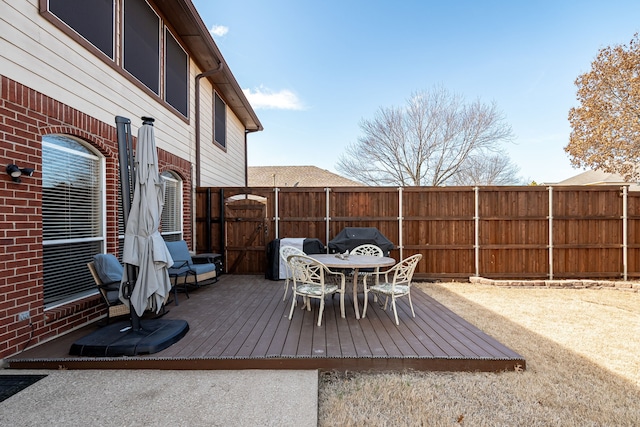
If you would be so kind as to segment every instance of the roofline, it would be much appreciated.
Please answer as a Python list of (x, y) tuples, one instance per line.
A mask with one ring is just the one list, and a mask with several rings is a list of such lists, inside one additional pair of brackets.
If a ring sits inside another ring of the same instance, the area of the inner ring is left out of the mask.
[(189, 49), (193, 59), (200, 67), (203, 73), (216, 68), (222, 63), (224, 67), (220, 73), (207, 77), (223, 95), (232, 111), (234, 111), (248, 131), (254, 132), (263, 130), (263, 126), (231, 71), (223, 56), (201, 18), (191, 0), (153, 0), (158, 9), (163, 13), (183, 42)]

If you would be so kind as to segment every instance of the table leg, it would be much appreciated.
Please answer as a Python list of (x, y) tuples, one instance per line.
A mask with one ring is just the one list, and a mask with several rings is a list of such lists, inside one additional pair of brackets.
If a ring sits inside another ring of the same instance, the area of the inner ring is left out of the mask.
[(359, 308), (358, 300), (357, 287), (358, 274), (358, 270), (356, 267), (353, 272), (353, 291), (354, 309), (356, 317), (356, 319), (360, 319)]

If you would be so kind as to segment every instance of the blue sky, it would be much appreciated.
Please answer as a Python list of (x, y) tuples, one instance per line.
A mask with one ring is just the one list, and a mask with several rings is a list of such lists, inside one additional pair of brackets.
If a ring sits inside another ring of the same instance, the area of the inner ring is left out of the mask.
[(402, 106), (412, 93), (441, 86), (472, 101), (495, 102), (514, 131), (515, 141), (505, 147), (512, 161), (519, 167), (522, 178), (540, 183), (558, 182), (583, 171), (572, 167), (563, 147), (568, 143), (570, 128), (567, 118), (569, 109), (576, 104), (574, 79), (589, 70), (598, 50), (609, 45), (628, 43), (640, 29), (640, 0), (581, 1), (424, 1), (330, 0), (316, 1), (294, 0), (242, 0), (230, 1), (194, 0), (195, 5), (239, 83), (249, 98), (265, 129), (248, 137), (249, 166), (288, 165), (313, 165), (336, 172), (335, 165), (348, 144), (356, 141), (361, 134), (359, 122), (373, 118), (379, 107)]

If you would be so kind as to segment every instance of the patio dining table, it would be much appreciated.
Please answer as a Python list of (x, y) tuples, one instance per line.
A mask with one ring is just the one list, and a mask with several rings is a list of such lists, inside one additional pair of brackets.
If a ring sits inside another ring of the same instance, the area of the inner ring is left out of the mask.
[(389, 257), (383, 257), (367, 255), (350, 255), (347, 257), (341, 257), (342, 254), (310, 254), (308, 256), (322, 263), (331, 269), (353, 269), (353, 294), (354, 308), (356, 319), (360, 319), (357, 291), (357, 285), (359, 269), (363, 268), (372, 269), (391, 266), (396, 264), (396, 259)]

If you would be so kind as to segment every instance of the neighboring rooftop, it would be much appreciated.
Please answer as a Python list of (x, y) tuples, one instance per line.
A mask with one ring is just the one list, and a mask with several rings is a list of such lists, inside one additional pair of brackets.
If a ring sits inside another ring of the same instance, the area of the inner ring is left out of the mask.
[(628, 185), (630, 191), (640, 191), (640, 185), (635, 182), (625, 182), (624, 178), (618, 174), (608, 173), (598, 170), (594, 171), (590, 170), (554, 184), (552, 185), (561, 185), (565, 186), (576, 185)]
[(334, 187), (357, 186), (365, 186), (362, 183), (348, 179), (332, 172), (313, 166), (248, 166), (248, 186), (253, 187)]

